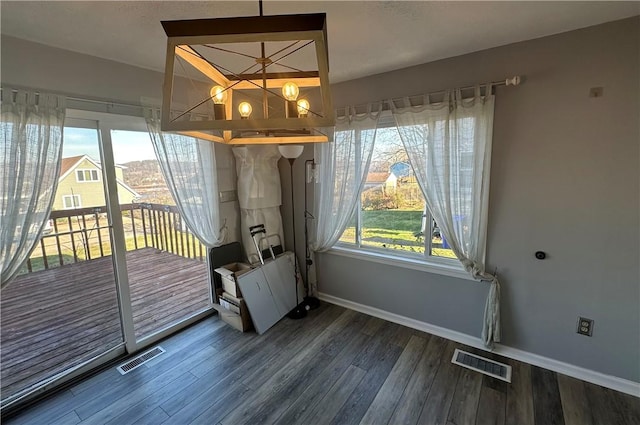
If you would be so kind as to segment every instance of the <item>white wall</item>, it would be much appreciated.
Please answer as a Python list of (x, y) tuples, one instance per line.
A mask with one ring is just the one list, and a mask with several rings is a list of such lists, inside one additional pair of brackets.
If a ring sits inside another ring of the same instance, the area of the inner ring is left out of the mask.
[[(571, 364), (629, 380), (640, 381), (639, 160), (640, 129), (639, 90), (640, 19), (635, 18), (511, 45), (334, 85), (334, 105), (340, 106), (421, 93), (520, 75), (526, 76), (521, 87), (497, 87), (492, 163), (487, 264), (490, 270), (498, 267), (502, 284), (503, 344)], [(321, 292), (478, 337), (487, 287), (482, 284), (323, 253), (319, 259)], [(575, 333), (578, 315), (596, 320), (592, 338)], [(589, 98), (590, 87), (604, 87), (604, 97)], [(547, 251), (547, 260), (535, 260), (534, 251)]]

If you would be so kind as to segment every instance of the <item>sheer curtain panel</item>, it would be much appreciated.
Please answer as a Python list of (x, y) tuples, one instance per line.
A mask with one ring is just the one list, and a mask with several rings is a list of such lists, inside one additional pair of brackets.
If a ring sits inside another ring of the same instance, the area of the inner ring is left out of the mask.
[(164, 177), (182, 218), (187, 226), (200, 241), (204, 245), (210, 248), (220, 245), (224, 241), (225, 231), (220, 225), (219, 194), (215, 150), (214, 143), (182, 135), (164, 132), (160, 131), (160, 110), (152, 109), (146, 111), (147, 127)]
[(2, 164), (0, 168), (0, 247), (1, 287), (7, 286), (17, 274), (39, 241), (44, 227), (49, 218), (57, 187), (61, 163), (62, 141), (65, 112), (65, 98), (58, 96), (2, 87), (2, 100), (0, 130), (1, 134), (0, 153)]
[[(314, 156), (317, 164), (318, 175), (313, 212), (315, 219), (315, 231), (311, 246), (312, 253), (325, 251), (335, 245), (346, 228), (354, 213), (370, 164), (380, 112), (371, 112), (371, 105), (369, 111), (357, 115), (354, 109), (348, 108), (345, 117), (337, 117), (332, 139), (327, 143), (316, 143)], [(311, 291), (315, 295), (317, 283), (315, 266), (311, 266), (309, 279)]]
[[(499, 306), (500, 286), (497, 278), (485, 271), (485, 258), (491, 151), (494, 104), (491, 85), (487, 85), (484, 97), (479, 86), (475, 88), (473, 95), (464, 99), (460, 90), (447, 91), (442, 102), (431, 104), (427, 94), (420, 99), (412, 98), (399, 99), (390, 102), (398, 130), (413, 170), (431, 213), (451, 248), (464, 267), (475, 279), (490, 282), (489, 294), (486, 301), (482, 334), (483, 343), (489, 347), (500, 340), (500, 311)], [(410, 106), (418, 102), (422, 106)]]

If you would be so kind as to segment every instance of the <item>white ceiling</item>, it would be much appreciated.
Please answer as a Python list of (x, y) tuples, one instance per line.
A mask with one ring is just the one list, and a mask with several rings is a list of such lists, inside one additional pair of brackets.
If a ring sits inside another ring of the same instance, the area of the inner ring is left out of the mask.
[[(640, 2), (497, 2), (357, 1), (264, 1), (264, 15), (327, 12), (331, 82), (339, 82), (520, 41), (541, 37), (640, 14)], [(159, 71), (164, 71), (166, 38), (160, 20), (208, 18), (258, 15), (258, 1), (91, 1), (11, 1), (1, 0), (1, 33), (49, 45)]]

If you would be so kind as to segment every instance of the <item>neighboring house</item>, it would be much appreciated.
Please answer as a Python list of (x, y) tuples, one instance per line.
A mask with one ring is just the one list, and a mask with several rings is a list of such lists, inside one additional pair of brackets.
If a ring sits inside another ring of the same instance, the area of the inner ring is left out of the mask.
[[(102, 206), (106, 203), (102, 178), (102, 172), (100, 164), (86, 155), (63, 158), (61, 166), (60, 176), (53, 206), (55, 210)], [(115, 169), (118, 187), (119, 204), (128, 204), (141, 195), (124, 183), (123, 174), (123, 166), (116, 165)]]
[(371, 172), (367, 174), (367, 176), (363, 190), (367, 190), (377, 188), (379, 188), (384, 194), (395, 191), (397, 184), (398, 179), (394, 173), (384, 172)]

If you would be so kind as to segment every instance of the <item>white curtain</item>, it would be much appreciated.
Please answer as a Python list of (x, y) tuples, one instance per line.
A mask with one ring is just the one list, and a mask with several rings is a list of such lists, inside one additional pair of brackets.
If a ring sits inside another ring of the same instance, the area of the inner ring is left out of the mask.
[(61, 163), (62, 141), (65, 112), (65, 99), (60, 96), (24, 91), (15, 91), (4, 86), (2, 90), (0, 155), (2, 163), (0, 167), (0, 247), (1, 289), (9, 284), (16, 275), (39, 241), (43, 229), (49, 218), (57, 187)]
[[(345, 116), (337, 118), (332, 140), (327, 143), (316, 143), (314, 154), (318, 176), (313, 212), (315, 219), (315, 230), (311, 244), (312, 253), (325, 251), (335, 245), (346, 228), (353, 215), (368, 172), (374, 145), (377, 126), (380, 113), (368, 111), (363, 114), (356, 114), (354, 109), (349, 108)], [(315, 260), (308, 278), (311, 294), (315, 294), (317, 290)]]
[(431, 213), (452, 249), (465, 268), (475, 279), (491, 283), (486, 302), (482, 334), (483, 343), (489, 347), (500, 340), (500, 311), (499, 306), (500, 288), (498, 279), (485, 271), (485, 256), (494, 101), (491, 85), (487, 85), (484, 97), (477, 86), (472, 97), (464, 99), (460, 90), (449, 91), (442, 102), (430, 104), (428, 95), (422, 97), (417, 107), (410, 106), (415, 98), (398, 99), (390, 102), (400, 136), (419, 184)]
[(226, 231), (220, 224), (219, 194), (215, 150), (214, 143), (182, 135), (164, 132), (160, 131), (160, 117), (158, 109), (148, 109), (146, 113), (147, 127), (162, 171), (170, 191), (182, 218), (187, 226), (203, 245), (209, 248), (215, 247), (223, 243)]

